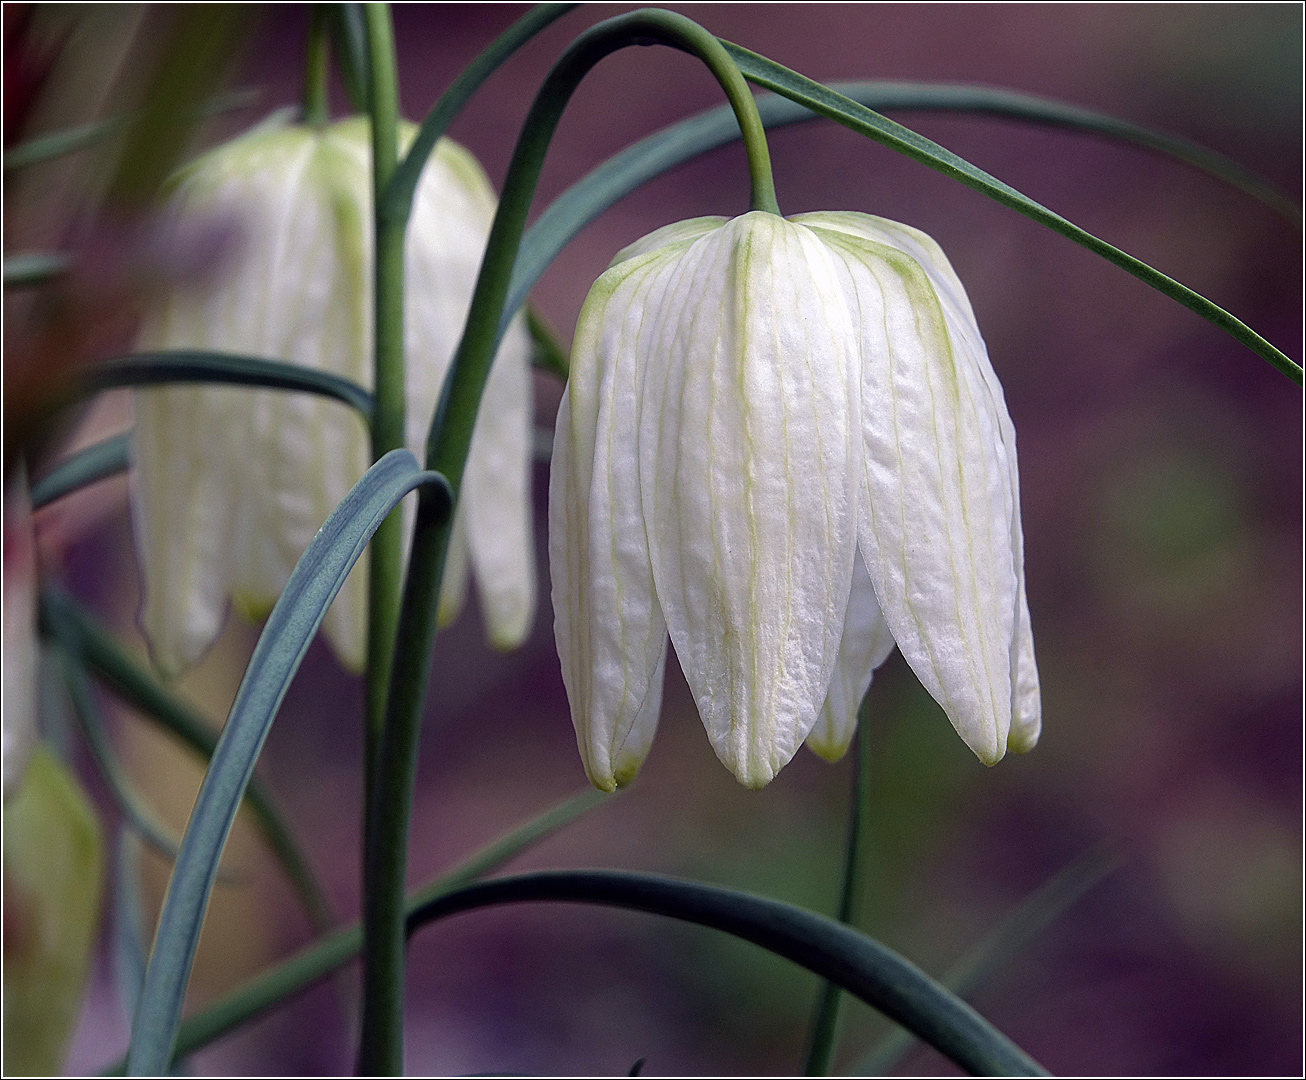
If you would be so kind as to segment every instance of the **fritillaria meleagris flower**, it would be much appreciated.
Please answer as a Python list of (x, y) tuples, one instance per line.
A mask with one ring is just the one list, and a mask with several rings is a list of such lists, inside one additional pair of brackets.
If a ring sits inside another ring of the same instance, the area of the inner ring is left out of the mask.
[(590, 291), (577, 328), (569, 384), (559, 412), (550, 486), (550, 548), (556, 638), (582, 757), (591, 782), (606, 790), (631, 779), (649, 750), (658, 717), (668, 632), (717, 755), (746, 786), (767, 784), (805, 741), (825, 758), (839, 758), (852, 739), (859, 702), (894, 643), (977, 756), (987, 764), (1034, 744), (1040, 728), (1039, 691), (1026, 603), (1014, 431), (964, 289), (936, 244), (915, 229), (858, 213), (811, 213), (788, 220), (755, 211), (734, 220), (703, 218), (668, 226), (626, 248)]
[[(253, 617), (267, 613), (313, 534), (367, 468), (369, 440), (362, 420), (344, 404), (303, 393), (189, 385), (137, 391), (132, 456), (134, 524), (144, 582), (141, 621), (159, 669), (173, 674), (197, 660), (221, 630), (228, 600)], [(239, 239), (234, 251), (206, 281), (169, 286), (149, 309), (138, 347), (143, 350), (206, 349), (286, 361), (335, 373), (370, 388), (372, 377), (372, 230), (369, 128), (357, 117), (322, 128), (269, 123), (197, 159), (177, 178), (168, 211), (176, 229), (233, 225)], [(521, 643), (529, 628), (536, 601), (529, 500), (531, 398), (528, 337), (519, 318), (506, 335), (492, 370), (476, 426), (441, 597), (441, 617), (448, 622), (461, 606), (470, 567), (475, 573), (492, 643), (505, 648)], [(421, 174), (405, 249), (406, 443), (420, 459), (432, 413), (461, 331), (496, 205), (488, 180), (468, 151), (442, 138)], [(365, 654), (366, 560), (357, 564), (324, 620), (325, 632), (343, 664), (359, 670)], [(401, 126), (401, 149), (414, 137), (413, 125)]]

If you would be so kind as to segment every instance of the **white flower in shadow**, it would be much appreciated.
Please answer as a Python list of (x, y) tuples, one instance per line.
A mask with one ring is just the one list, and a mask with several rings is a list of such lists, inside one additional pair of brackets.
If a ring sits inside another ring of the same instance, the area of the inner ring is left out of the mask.
[[(141, 622), (158, 668), (175, 674), (201, 657), (224, 623), (228, 598), (251, 618), (266, 615), (312, 536), (365, 470), (370, 458), (366, 425), (346, 406), (316, 395), (216, 386), (179, 386), (137, 391), (132, 457), (134, 523), (144, 590)], [(262, 126), (196, 160), (176, 180), (169, 210), (179, 226), (216, 219), (234, 223), (241, 241), (232, 257), (201, 282), (172, 284), (155, 299), (139, 339), (140, 350), (205, 349), (282, 360), (334, 373), (370, 388), (372, 377), (372, 260), (370, 138), (366, 120), (353, 118), (321, 129), (278, 125)], [(493, 367), (477, 421), (441, 597), (441, 618), (447, 623), (461, 608), (470, 567), (477, 578), (491, 642), (506, 649), (521, 643), (531, 627), (535, 595), (529, 487), (531, 411), (530, 343), (520, 318), (509, 329)], [(496, 205), (490, 184), (468, 151), (443, 138), (427, 162), (417, 190), (405, 249), (406, 444), (421, 458), (429, 422), (461, 331)], [(342, 663), (359, 670), (365, 659), (366, 559), (358, 563), (325, 618), (324, 629)], [(401, 127), (401, 148), (411, 142), (415, 128)]]

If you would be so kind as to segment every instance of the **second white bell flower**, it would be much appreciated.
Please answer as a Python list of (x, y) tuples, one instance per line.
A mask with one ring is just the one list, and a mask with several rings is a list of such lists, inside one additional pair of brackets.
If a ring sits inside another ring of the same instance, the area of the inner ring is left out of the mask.
[(848, 748), (860, 699), (894, 642), (968, 744), (987, 764), (1034, 743), (1039, 725), (1038, 685), (1025, 601), (1014, 432), (965, 294), (938, 246), (916, 230), (867, 215), (827, 213), (785, 219), (756, 211), (736, 219), (700, 218), (657, 231), (623, 251), (591, 290), (578, 326), (568, 387), (560, 409), (550, 488), (550, 553), (557, 643), (583, 760), (592, 782), (606, 790), (631, 779), (648, 751), (657, 721), (668, 632), (717, 755), (748, 787), (767, 784), (804, 741), (832, 760)]
[[(369, 442), (364, 422), (342, 403), (306, 394), (212, 386), (179, 386), (137, 391), (132, 457), (134, 523), (145, 592), (141, 618), (157, 666), (171, 675), (197, 661), (220, 630), (229, 600), (255, 618), (269, 610), (313, 534), (367, 468)], [(332, 372), (370, 389), (372, 378), (372, 259), (370, 137), (366, 120), (357, 118), (318, 128), (272, 124), (258, 128), (200, 158), (177, 179), (169, 210), (179, 225), (218, 221), (234, 223), (241, 243), (212, 281), (170, 287), (149, 310), (139, 343), (141, 350), (197, 348), (277, 359)], [(470, 566), (478, 582), (492, 642), (510, 648), (526, 637), (534, 611), (535, 585), (529, 492), (532, 404), (528, 338), (521, 318), (510, 327), (493, 367), (477, 422), (442, 597), (442, 617), (447, 622), (461, 605)], [(405, 249), (406, 443), (418, 456), (464, 321), (496, 205), (490, 182), (466, 150), (443, 138), (430, 157), (417, 188)], [(366, 559), (355, 568), (325, 618), (324, 630), (343, 664), (360, 670), (365, 659)], [(415, 128), (401, 126), (401, 149), (411, 142)]]

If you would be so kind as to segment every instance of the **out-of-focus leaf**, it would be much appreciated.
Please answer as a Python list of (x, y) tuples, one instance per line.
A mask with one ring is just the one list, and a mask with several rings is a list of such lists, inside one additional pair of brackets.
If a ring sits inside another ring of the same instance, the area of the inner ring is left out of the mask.
[(32, 487), (31, 500), (33, 509), (37, 509), (79, 489), (122, 472), (128, 468), (130, 433), (126, 432), (105, 439), (74, 454), (60, 463)]
[(68, 257), (60, 253), (46, 252), (30, 252), (6, 256), (3, 261), (3, 282), (6, 287), (19, 288), (35, 288), (65, 273), (69, 265)]

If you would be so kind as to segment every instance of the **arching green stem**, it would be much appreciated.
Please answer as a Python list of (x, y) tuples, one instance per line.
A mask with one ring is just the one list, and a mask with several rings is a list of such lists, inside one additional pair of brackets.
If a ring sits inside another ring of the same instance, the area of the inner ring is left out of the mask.
[[(428, 437), (427, 462), (440, 462), (456, 496), (461, 484), (478, 407), (493, 358), (499, 324), (516, 255), (547, 148), (567, 102), (588, 71), (610, 53), (630, 45), (664, 44), (700, 57), (719, 79), (738, 117), (749, 158), (753, 208), (777, 212), (763, 129), (752, 98), (732, 61), (714, 37), (686, 17), (663, 11), (638, 11), (601, 23), (580, 36), (555, 64), (535, 98), (514, 151), (464, 331)], [(367, 832), (365, 858), (363, 1014), (359, 1070), (372, 1075), (403, 1072), (404, 894), (408, 830), (416, 768), (421, 713), (434, 637), (439, 587), (452, 526), (449, 507), (420, 494), (399, 630), (405, 648), (395, 656), (370, 805), (374, 827)]]

